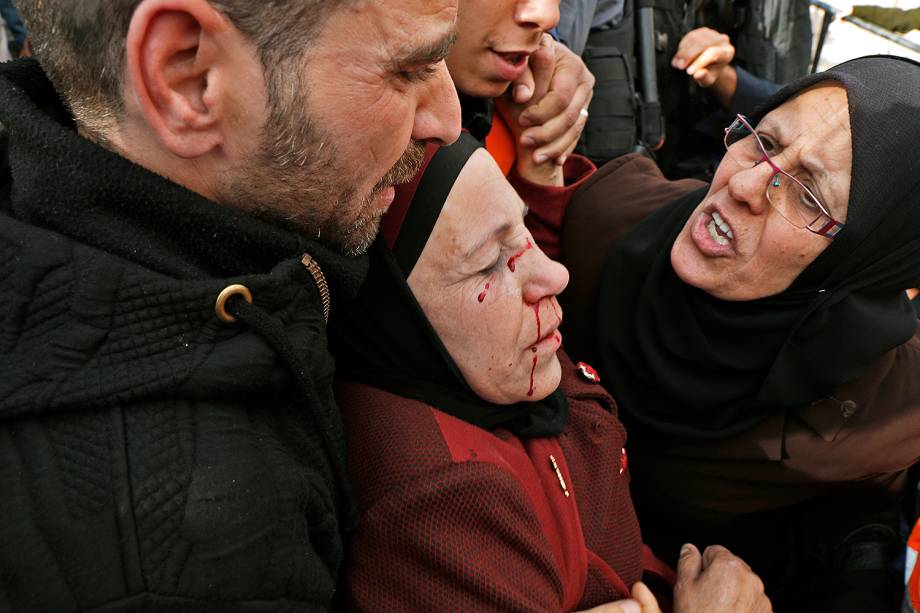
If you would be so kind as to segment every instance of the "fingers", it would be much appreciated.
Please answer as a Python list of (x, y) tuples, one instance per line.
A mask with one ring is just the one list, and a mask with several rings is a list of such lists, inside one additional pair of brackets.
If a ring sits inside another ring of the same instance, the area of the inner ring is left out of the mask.
[(713, 46), (731, 45), (730, 40), (728, 36), (710, 28), (697, 28), (684, 36), (678, 44), (677, 50), (673, 58), (671, 63), (674, 68), (682, 70), (691, 64), (697, 56), (707, 48)]
[(687, 67), (686, 72), (690, 75), (703, 87), (710, 87), (715, 82), (723, 68), (730, 62), (734, 55), (734, 48), (730, 45), (723, 46), (713, 46), (707, 48), (695, 58), (693, 62)]
[(725, 548), (717, 545), (707, 547), (701, 556), (697, 547), (688, 544), (682, 548), (677, 570), (678, 578), (675, 587), (675, 613), (703, 611), (710, 613), (771, 613), (772, 607), (764, 592), (763, 583), (745, 562)]
[(512, 98), (516, 104), (526, 104), (532, 100), (539, 101), (544, 97), (550, 86), (556, 63), (555, 53), (556, 49), (555, 41), (548, 34), (544, 34), (539, 48), (529, 57), (528, 68), (522, 76), (512, 84)]
[[(526, 127), (542, 125), (574, 105), (573, 98), (577, 95), (585, 96), (584, 89), (588, 88), (593, 92), (595, 79), (580, 57), (575, 54), (564, 45), (553, 41), (555, 50), (553, 75), (548, 87), (547, 94), (541, 98), (534, 98), (536, 103), (530, 106), (521, 116), (521, 127)], [(578, 106), (579, 110), (585, 106)]]
[(524, 104), (528, 102), (532, 99), (535, 85), (535, 79), (532, 64), (528, 64), (522, 76), (512, 83), (512, 100), (518, 104)]
[(632, 586), (631, 597), (641, 605), (641, 613), (662, 613), (657, 600), (649, 588), (643, 582), (638, 582)]
[(682, 547), (677, 565), (677, 579), (678, 583), (696, 580), (696, 578), (701, 574), (703, 566), (702, 557), (699, 551), (695, 545), (688, 543)]
[(632, 599), (628, 599), (605, 604), (588, 610), (579, 613), (646, 613), (642, 609), (639, 603)]
[[(568, 157), (576, 146), (588, 119), (587, 108), (593, 95), (593, 89), (585, 85), (580, 87), (568, 106), (563, 111), (540, 126), (528, 128), (521, 135), (521, 146), (534, 148), (534, 161), (538, 164), (548, 160), (555, 160), (560, 164), (564, 163), (563, 156)], [(546, 97), (554, 96), (552, 91)]]
[(750, 567), (740, 558), (731, 553), (728, 549), (720, 545), (711, 545), (703, 552), (702, 557), (703, 569), (708, 568), (714, 564), (719, 563), (725, 564), (733, 567), (737, 566), (740, 569), (747, 572), (751, 572)]
[(690, 75), (703, 87), (711, 87), (718, 79), (724, 68), (734, 59), (735, 49), (727, 35), (718, 32), (709, 28), (698, 28), (685, 35), (678, 45), (678, 49), (671, 63), (673, 67), (685, 71)]

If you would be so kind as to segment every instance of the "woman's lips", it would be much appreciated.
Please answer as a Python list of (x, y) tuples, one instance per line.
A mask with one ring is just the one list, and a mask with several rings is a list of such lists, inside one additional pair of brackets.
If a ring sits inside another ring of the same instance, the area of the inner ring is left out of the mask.
[(714, 257), (726, 257), (735, 255), (735, 236), (731, 227), (716, 209), (708, 209), (699, 213), (692, 227), (691, 236), (694, 243), (703, 254)]
[(529, 56), (529, 52), (502, 52), (491, 50), (495, 60), (497, 74), (502, 80), (509, 81), (514, 81), (521, 77), (527, 68)]
[(531, 352), (536, 354), (545, 353), (554, 353), (561, 346), (562, 336), (556, 327), (553, 327), (552, 330), (547, 333), (534, 344), (530, 348)]

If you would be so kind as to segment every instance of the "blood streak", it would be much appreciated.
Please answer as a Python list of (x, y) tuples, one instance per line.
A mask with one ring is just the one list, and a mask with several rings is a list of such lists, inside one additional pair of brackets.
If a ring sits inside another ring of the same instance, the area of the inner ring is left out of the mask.
[(528, 237), (524, 249), (514, 255), (509, 259), (508, 263), (508, 267), (511, 272), (515, 272), (516, 264), (515, 266), (515, 261), (523, 255), (527, 251), (534, 247), (533, 246)]
[(482, 303), (485, 299), (487, 295), (487, 293), (491, 288), (491, 282), (487, 282), (485, 285), (484, 290), (479, 294), (477, 299), (479, 303)]
[(536, 319), (537, 329), (537, 338), (535, 342), (539, 342), (542, 336), (541, 331), (541, 322), (539, 308), (539, 302), (533, 306), (534, 310)]
[(533, 396), (535, 390), (534, 381), (534, 376), (535, 370), (538, 360), (538, 355), (533, 355), (532, 370), (530, 376), (530, 387), (527, 396)]
[[(537, 347), (534, 345), (531, 349), (535, 355), (533, 355), (532, 368), (530, 376), (530, 386), (527, 396), (533, 396), (535, 388), (534, 383), (534, 374), (538, 362)], [(537, 342), (539, 342), (541, 335), (541, 323), (539, 309), (539, 302), (533, 306), (537, 325)]]

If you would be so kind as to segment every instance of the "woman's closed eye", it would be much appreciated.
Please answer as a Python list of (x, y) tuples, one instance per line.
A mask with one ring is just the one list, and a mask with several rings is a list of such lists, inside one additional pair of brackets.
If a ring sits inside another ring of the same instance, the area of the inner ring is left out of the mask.
[(479, 270), (476, 274), (480, 276), (486, 276), (490, 275), (494, 273), (498, 270), (502, 263), (504, 254), (504, 250), (499, 250), (498, 254), (492, 262), (483, 268)]

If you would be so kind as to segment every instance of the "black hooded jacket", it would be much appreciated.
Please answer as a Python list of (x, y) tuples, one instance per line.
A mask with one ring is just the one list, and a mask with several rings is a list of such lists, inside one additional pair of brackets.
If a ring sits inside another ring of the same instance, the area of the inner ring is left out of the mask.
[[(365, 272), (365, 261), (346, 258), (286, 230), (217, 205), (81, 137), (37, 63), (23, 59), (0, 67), (0, 121), (6, 126), (8, 163), (0, 174), (0, 611), (325, 611), (333, 601), (345, 533), (353, 526), (354, 511), (344, 475), (343, 434), (330, 386), (334, 368), (327, 350), (322, 298), (313, 276), (300, 261), (309, 252), (326, 274), (333, 304), (354, 293)], [(237, 282), (252, 290), (253, 304), (231, 299), (228, 308), (238, 322), (226, 325), (215, 316), (215, 299), (224, 288)]]

